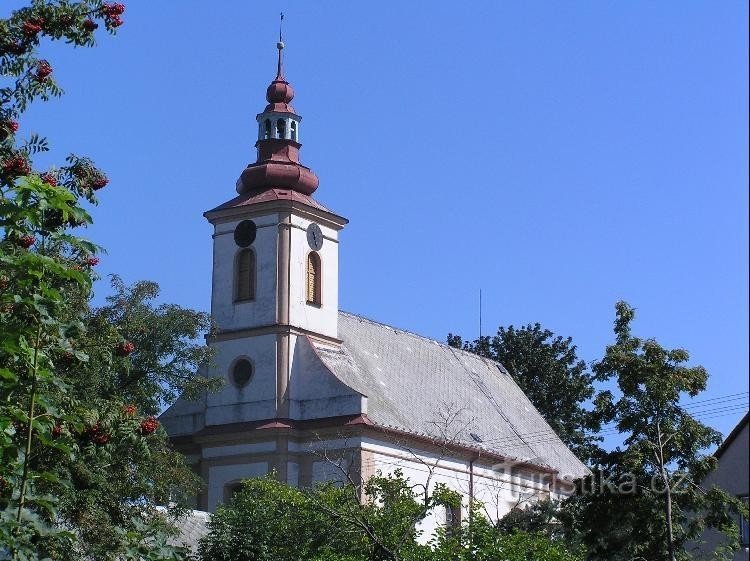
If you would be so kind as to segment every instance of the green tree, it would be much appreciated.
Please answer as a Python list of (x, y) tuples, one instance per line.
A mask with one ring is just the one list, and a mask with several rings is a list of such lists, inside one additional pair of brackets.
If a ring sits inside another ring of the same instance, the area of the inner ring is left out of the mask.
[[(0, 72), (4, 80), (0, 89), (0, 347), (0, 559), (181, 559), (185, 553), (164, 545), (170, 522), (155, 506), (175, 497), (175, 487), (188, 488), (196, 482), (181, 456), (168, 447), (166, 435), (152, 415), (160, 401), (190, 384), (186, 371), (206, 354), (188, 339), (205, 325), (205, 318), (193, 312), (136, 306), (136, 313), (121, 317), (88, 307), (99, 247), (79, 237), (78, 228), (92, 222), (83, 204), (96, 202), (95, 192), (109, 182), (87, 157), (70, 156), (62, 168), (33, 172), (32, 155), (48, 149), (47, 140), (36, 135), (21, 140), (16, 133), (23, 129), (18, 120), (31, 101), (61, 94), (53, 78), (53, 65), (36, 54), (41, 39), (64, 40), (76, 46), (92, 46), (98, 26), (112, 32), (122, 24), (123, 5), (98, 1), (35, 1), (0, 21)], [(152, 322), (153, 334), (140, 340), (128, 330), (130, 317)], [(112, 381), (137, 371), (137, 379), (125, 385)], [(150, 392), (157, 383), (163, 390), (154, 397)], [(179, 504), (169, 510), (176, 515), (182, 510)], [(133, 339), (144, 345), (140, 354)], [(177, 328), (172, 321), (185, 321)]]
[(579, 359), (572, 338), (559, 336), (535, 323), (518, 328), (512, 326), (499, 328), (495, 336), (483, 336), (473, 342), (463, 341), (460, 336), (448, 334), (448, 344), (500, 362), (506, 369), (556, 433), (581, 460), (587, 461), (597, 452), (599, 439), (594, 434), (600, 428), (598, 416), (584, 406), (595, 394), (594, 381), (598, 378), (589, 372), (584, 361)]
[(711, 527), (726, 532), (730, 539), (727, 551), (716, 552), (718, 557), (737, 547), (738, 529), (730, 516), (743, 510), (741, 503), (718, 488), (702, 489), (699, 484), (716, 465), (716, 458), (703, 452), (721, 442), (721, 434), (697, 421), (679, 402), (685, 396), (694, 397), (705, 389), (708, 375), (702, 366), (688, 366), (689, 353), (681, 349), (666, 349), (653, 339), (640, 339), (631, 333), (631, 324), (635, 315), (634, 309), (624, 302), (617, 302), (614, 327), (615, 342), (607, 347), (604, 358), (592, 367), (597, 376), (616, 379), (618, 394), (603, 392), (597, 399), (597, 406), (604, 419), (615, 423), (624, 438), (623, 446), (600, 457), (593, 475), (581, 482), (579, 495), (566, 505), (593, 560), (665, 559), (670, 561), (690, 559), (689, 542), (697, 539), (704, 528)]
[(295, 489), (270, 477), (246, 480), (230, 503), (217, 509), (209, 524), (210, 531), (200, 545), (200, 558), (206, 561), (372, 561), (544, 561), (582, 561), (582, 556), (568, 550), (563, 543), (537, 533), (506, 531), (485, 519), (478, 504), (469, 522), (458, 528), (444, 528), (426, 545), (420, 543), (419, 525), (430, 514), (447, 505), (458, 506), (460, 495), (439, 485), (426, 495), (423, 486), (409, 481), (399, 470), (390, 475), (377, 474), (360, 487), (350, 480), (340, 485), (329, 483), (306, 490)]

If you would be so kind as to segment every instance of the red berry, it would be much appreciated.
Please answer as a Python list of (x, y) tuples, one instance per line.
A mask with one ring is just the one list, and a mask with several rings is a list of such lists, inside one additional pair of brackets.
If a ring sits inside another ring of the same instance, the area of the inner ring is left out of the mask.
[(137, 409), (135, 405), (129, 404), (127, 404), (123, 406), (123, 414), (129, 417), (133, 416), (137, 413)]
[(114, 16), (118, 16), (123, 14), (125, 10), (125, 6), (120, 3), (104, 3), (102, 9), (102, 13), (107, 16), (113, 17)]
[(94, 435), (93, 435), (92, 439), (95, 443), (99, 445), (103, 445), (109, 442), (110, 438), (109, 434), (102, 432), (100, 432)]
[(31, 247), (36, 241), (35, 237), (31, 235), (27, 234), (18, 238), (18, 244), (22, 247), (27, 249)]
[(143, 435), (147, 435), (151, 434), (156, 431), (159, 426), (159, 423), (154, 416), (145, 419), (141, 422), (140, 427), (140, 433)]
[(57, 179), (52, 173), (48, 172), (41, 174), (40, 179), (45, 183), (51, 186), (56, 186), (57, 184)]
[(89, 32), (91, 32), (97, 29), (98, 28), (98, 24), (94, 21), (90, 19), (86, 19), (83, 23), (82, 25), (85, 30)]
[(124, 22), (123, 21), (120, 17), (119, 15), (113, 15), (108, 18), (108, 22), (111, 27), (117, 27), (121, 26)]
[(31, 170), (30, 164), (28, 162), (23, 156), (14, 156), (2, 163), (2, 168), (5, 173), (16, 175), (27, 175)]
[(123, 341), (116, 346), (115, 351), (115, 355), (122, 357), (126, 357), (132, 353), (135, 349), (135, 345), (129, 341)]
[(14, 133), (18, 131), (19, 127), (19, 123), (17, 121), (13, 120), (7, 120), (2, 123), (2, 126), (8, 130), (14, 132)]
[(91, 266), (95, 266), (100, 262), (99, 258), (95, 256), (90, 256), (92, 257), (87, 258), (85, 262), (86, 265)]
[(108, 184), (109, 180), (106, 176), (102, 175), (97, 175), (92, 181), (92, 187), (95, 191), (104, 187)]
[(61, 424), (56, 424), (52, 429), (52, 436), (53, 438), (57, 438), (62, 435), (63, 428)]
[(34, 36), (41, 32), (42, 28), (43, 20), (31, 19), (23, 23), (22, 28), (24, 34), (28, 36)]
[(35, 78), (39, 81), (43, 81), (47, 79), (53, 70), (51, 66), (48, 62), (44, 60), (40, 60), (36, 65)]

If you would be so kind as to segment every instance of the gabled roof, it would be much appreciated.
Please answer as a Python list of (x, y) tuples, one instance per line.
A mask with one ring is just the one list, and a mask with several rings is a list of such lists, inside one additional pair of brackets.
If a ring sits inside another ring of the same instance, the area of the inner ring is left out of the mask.
[[(501, 364), (429, 339), (354, 315), (340, 311), (339, 316), (339, 337), (344, 341), (340, 348), (313, 341), (318, 355), (336, 377), (354, 390), (367, 397), (367, 416), (374, 424), (413, 434), (441, 438), (446, 431), (460, 444), (499, 455), (553, 468), (562, 476), (578, 477), (587, 474), (588, 470), (557, 436)], [(443, 420), (446, 414), (458, 412), (456, 422), (448, 427)]]
[(719, 459), (737, 437), (741, 432), (743, 428), (747, 425), (750, 420), (750, 412), (747, 412), (744, 416), (724, 440), (713, 455)]

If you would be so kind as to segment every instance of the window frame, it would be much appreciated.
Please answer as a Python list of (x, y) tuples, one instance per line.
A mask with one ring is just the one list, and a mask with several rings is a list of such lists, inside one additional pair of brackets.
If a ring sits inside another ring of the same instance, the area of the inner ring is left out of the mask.
[[(306, 257), (305, 262), (304, 281), (305, 279), (305, 300), (306, 304), (318, 308), (322, 307), (322, 259), (318, 251), (309, 251)], [(315, 279), (313, 287), (313, 300), (310, 299), (310, 265), (312, 259), (315, 272)]]
[[(241, 303), (252, 302), (256, 300), (257, 286), (257, 257), (256, 253), (252, 247), (241, 248), (235, 253), (233, 276), (233, 303)], [(249, 289), (250, 295), (246, 298), (240, 298), (240, 259), (243, 254), (249, 255), (251, 259), (248, 267), (249, 275)]]

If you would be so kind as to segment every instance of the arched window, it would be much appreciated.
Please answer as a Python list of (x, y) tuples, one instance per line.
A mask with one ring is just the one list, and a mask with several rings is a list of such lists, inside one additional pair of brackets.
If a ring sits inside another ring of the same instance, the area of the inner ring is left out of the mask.
[(272, 135), (272, 127), (271, 120), (266, 118), (265, 123), (265, 134), (264, 138), (266, 139), (270, 139)]
[(224, 503), (230, 503), (235, 496), (241, 492), (242, 488), (242, 481), (235, 481), (226, 485), (224, 489)]
[(319, 306), (321, 305), (321, 262), (319, 254), (313, 251), (308, 254), (307, 262), (306, 281), (306, 297), (307, 303)]
[(284, 120), (285, 119), (278, 119), (276, 124), (277, 134), (277, 138), (282, 139), (286, 138), (285, 130), (286, 132), (286, 124)]
[(298, 139), (297, 132), (297, 122), (295, 121), (291, 121), (291, 127), (290, 125), (291, 131), (291, 139), (295, 141), (295, 143)]
[(235, 270), (235, 301), (244, 301), (253, 300), (255, 296), (256, 261), (255, 254), (252, 249), (244, 249), (239, 251), (236, 257)]

